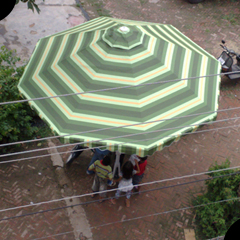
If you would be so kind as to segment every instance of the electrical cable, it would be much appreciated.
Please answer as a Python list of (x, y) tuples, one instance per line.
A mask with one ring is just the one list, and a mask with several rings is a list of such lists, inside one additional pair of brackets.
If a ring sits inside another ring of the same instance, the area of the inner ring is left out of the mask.
[[(129, 134), (120, 136), (116, 136), (109, 138), (102, 139), (89, 141), (75, 143), (71, 143), (58, 146), (49, 147), (38, 149), (24, 151), (12, 153), (4, 154), (0, 155), (0, 159), (1, 158), (9, 156), (19, 155), (28, 153), (45, 151), (46, 150), (55, 148), (53, 149), (56, 149), (71, 146), (83, 144), (87, 144), (96, 143), (108, 140), (112, 140), (125, 137), (130, 137), (142, 135), (146, 135), (146, 134), (159, 132), (172, 130), (174, 129), (189, 128), (196, 127), (196, 124), (192, 124), (188, 125), (182, 126), (177, 126), (177, 127), (161, 129), (152, 131), (137, 133), (133, 134)], [(208, 122), (210, 121), (197, 124), (199, 126), (204, 125), (213, 124), (221, 122), (227, 122), (225, 121), (240, 119), (240, 117), (236, 117), (234, 118), (229, 118)], [(176, 136), (174, 135), (170, 135), (167, 137)], [(135, 141), (130, 141), (132, 142), (128, 142), (128, 143), (132, 143)], [(125, 144), (127, 143), (123, 143), (123, 145)], [(146, 139), (143, 140), (146, 141)]]
[[(4, 218), (0, 219), (0, 222), (3, 221), (14, 219), (22, 217), (29, 216), (52, 211), (60, 210), (68, 208), (82, 205), (86, 205), (90, 204), (104, 200), (109, 200), (115, 197), (107, 197), (109, 198), (104, 198), (96, 200), (89, 201), (81, 203), (75, 204), (68, 206), (59, 207), (35, 212), (23, 214), (11, 217)], [(214, 177), (197, 180), (192, 181), (184, 183), (177, 184), (173, 185), (167, 186), (151, 189), (140, 191), (137, 193), (132, 193), (132, 195), (154, 191), (159, 190), (175, 187), (181, 186), (198, 182), (205, 181), (207, 180), (208, 181), (213, 179), (226, 177), (235, 175), (239, 174), (239, 172), (235, 172), (229, 174), (217, 176)], [(126, 196), (126, 194), (124, 194), (120, 197)], [(119, 190), (121, 189), (123, 188), (119, 188)]]
[[(222, 169), (209, 171), (195, 174), (188, 175), (166, 179), (149, 182), (143, 183), (136, 185), (137, 186), (142, 186), (149, 185), (153, 184), (166, 182), (170, 181), (183, 179), (186, 178), (194, 177), (207, 174), (220, 172), (224, 171), (233, 170), (239, 168), (240, 168), (240, 166), (235, 166), (237, 167), (233, 167)], [(77, 198), (79, 198), (89, 196), (93, 194), (99, 194), (99, 192), (94, 192), (96, 193), (90, 193), (79, 195), (57, 199), (52, 200), (43, 202), (28, 204), (30, 205), (25, 205), (11, 208), (5, 209), (0, 210), (0, 212), (4, 212), (6, 211), (29, 207), (41, 205), (43, 204), (56, 202), (66, 200)], [(102, 193), (106, 193), (116, 191), (116, 189), (109, 189), (111, 190), (106, 190), (100, 192)]]
[(121, 128), (129, 127), (146, 124), (164, 121), (168, 121), (171, 120), (184, 118), (189, 117), (202, 115), (207, 114), (219, 113), (227, 111), (235, 110), (240, 109), (240, 107), (234, 107), (236, 108), (223, 109), (215, 111), (203, 112), (201, 113), (191, 114), (183, 116), (170, 118), (166, 118), (159, 120), (143, 122), (141, 122), (134, 124), (124, 125), (115, 127), (105, 128), (87, 131), (79, 132), (74, 133), (70, 134), (61, 135), (48, 137), (30, 140), (21, 141), (15, 142), (10, 143), (0, 144), (0, 147), (2, 147), (19, 144), (34, 142), (43, 141), (43, 140), (52, 139), (63, 137), (66, 137), (74, 135), (78, 135), (88, 133), (98, 132), (101, 131), (106, 131)]
[[(214, 204), (228, 202), (238, 200), (240, 199), (240, 197), (235, 198), (227, 199), (226, 199), (209, 203), (196, 205), (194, 206), (185, 207), (162, 212), (155, 213), (137, 217), (126, 219), (125, 219), (118, 221), (111, 222), (95, 226), (88, 228), (91, 229), (95, 229), (119, 223), (129, 222), (130, 221), (137, 220), (149, 217), (172, 213), (176, 212), (181, 211), (203, 207), (208, 206)], [(39, 240), (48, 238), (67, 234), (74, 233), (74, 231), (67, 231), (69, 232), (64, 232), (52, 235), (49, 235), (45, 237), (31, 239), (34, 240)], [(79, 231), (80, 233), (80, 230), (76, 230)], [(82, 229), (81, 231), (83, 231)]]
[[(225, 168), (223, 169), (213, 170), (205, 172), (198, 173), (187, 175), (177, 177), (166, 179), (158, 180), (150, 182), (143, 183), (135, 185), (136, 186), (144, 186), (149, 185), (162, 183), (170, 181), (178, 180), (186, 178), (196, 177), (198, 176), (205, 175), (213, 173), (221, 172), (230, 170), (234, 170), (240, 168), (240, 166), (236, 166), (234, 167)], [(25, 208), (42, 205), (43, 204), (47, 204), (56, 202), (66, 200), (77, 198), (87, 197), (92, 195), (93, 194), (99, 194), (99, 192), (94, 192), (96, 193), (90, 193), (79, 195), (68, 197), (61, 198), (59, 199), (55, 199), (47, 201), (35, 203), (33, 203), (26, 205), (4, 209), (1, 209), (0, 212), (4, 212), (12, 210), (16, 210), (21, 208)], [(112, 192), (118, 190), (116, 189), (110, 189), (108, 190), (104, 190), (100, 192), (102, 193), (107, 193)]]
[[(57, 154), (63, 154), (72, 152), (72, 150), (69, 151), (53, 153), (42, 155), (35, 156), (24, 158), (16, 159), (14, 160), (0, 161), (0, 164), (3, 164), (15, 162), (24, 161), (32, 159), (39, 158), (56, 155)], [(238, 127), (240, 127), (240, 125), (231, 125), (231, 126), (215, 128), (214, 129), (200, 130), (202, 131), (193, 132), (183, 133), (182, 136), (188, 135), (191, 134), (196, 134), (205, 132), (214, 131), (222, 129)], [(117, 144), (114, 145), (117, 146), (122, 145), (130, 143), (144, 141), (153, 139), (157, 139), (157, 136), (156, 138), (152, 138), (139, 140), (123, 143)], [(90, 149), (94, 149), (96, 147), (92, 147), (92, 148), (83, 149), (79, 150), (74, 150), (74, 152), (90, 150)], [(106, 146), (98, 146), (97, 148), (101, 149), (102, 148), (106, 148)], [(174, 135), (168, 135), (171, 136), (176, 136)], [(76, 145), (77, 143), (73, 144)], [(1, 154), (0, 157), (2, 156)], [(70, 145), (72, 145), (71, 143)], [(62, 147), (64, 147), (63, 145)]]
[[(105, 224), (100, 225), (95, 227), (91, 227), (91, 228), (102, 227), (100, 226), (105, 226), (119, 222), (124, 222), (139, 219), (145, 217), (156, 215), (164, 214), (165, 213), (169, 213), (175, 211), (185, 210), (186, 209), (199, 207), (204, 206), (211, 204), (222, 202), (230, 201), (240, 199), (238, 198), (234, 198), (232, 199), (222, 200), (220, 201), (207, 204), (198, 205), (193, 207), (189, 207), (180, 209), (176, 209), (160, 213), (156, 213), (151, 215), (147, 215), (142, 217), (138, 217), (130, 219), (123, 220)], [(80, 93), (70, 94), (54, 96), (43, 98), (39, 98), (20, 101), (14, 101), (6, 103), (7, 102), (1, 103), (0, 104), (1, 105), (12, 104), (25, 101), (41, 100), (44, 99), (58, 97), (63, 97), (72, 95), (83, 94), (101, 91), (101, 90), (94, 90), (96, 91), (92, 91)], [(200, 78), (205, 77), (214, 76), (216, 75), (205, 75), (207, 76), (195, 77), (177, 80), (173, 80), (162, 82), (152, 83), (150, 84), (155, 84), (168, 82), (175, 81), (180, 81), (190, 79)], [(190, 182), (188, 183), (181, 184), (165, 187), (165, 188), (192, 183), (194, 182)], [(102, 91), (112, 90), (119, 89), (120, 88), (112, 88), (110, 89), (103, 89)], [(142, 86), (147, 85), (151, 85), (149, 84), (140, 84), (135, 86), (134, 87)], [(220, 176), (223, 177), (231, 175), (240, 174), (238, 173), (233, 173), (235, 174), (231, 174)], [(148, 190), (142, 191), (142, 192), (158, 190), (159, 189), (150, 189), (152, 190)], [(202, 181), (204, 180), (196, 180), (198, 181), (193, 181), (195, 182)], [(133, 87), (133, 86), (126, 86), (127, 89), (129, 87)], [(224, 74), (215, 74), (218, 75), (226, 75)], [(210, 179), (203, 179), (206, 180), (212, 180)], [(124, 89), (125, 87), (119, 87)], [(40, 239), (44, 239), (42, 238), (37, 238)], [(234, 118), (232, 119), (236, 119), (238, 118)], [(49, 237), (51, 236), (46, 236)]]
[[(0, 103), (0, 106), (3, 105), (21, 103), (30, 101), (34, 101), (48, 99), (54, 98), (71, 96), (76, 95), (81, 95), (91, 93), (102, 92), (107, 91), (111, 91), (121, 89), (131, 88), (136, 87), (153, 85), (166, 83), (171, 82), (175, 82), (189, 80), (195, 80), (201, 78), (205, 78), (224, 75), (226, 74), (220, 73), (218, 74), (213, 74), (201, 76), (178, 79), (162, 81), (150, 83), (145, 83), (136, 85), (132, 86), (134, 85), (128, 86), (130, 85), (118, 87), (112, 88), (100, 89), (83, 92), (74, 93), (64, 94), (47, 97), (43, 97), (28, 99), (14, 101), (4, 102)], [(237, 71), (233, 73), (238, 73)]]

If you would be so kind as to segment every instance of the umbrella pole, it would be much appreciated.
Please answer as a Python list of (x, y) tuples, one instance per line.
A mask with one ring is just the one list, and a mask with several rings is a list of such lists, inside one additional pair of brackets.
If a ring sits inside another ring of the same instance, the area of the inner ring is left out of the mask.
[(120, 157), (121, 153), (118, 151), (116, 151), (116, 157), (113, 170), (113, 176), (115, 176), (116, 170), (118, 167), (118, 177), (120, 174)]

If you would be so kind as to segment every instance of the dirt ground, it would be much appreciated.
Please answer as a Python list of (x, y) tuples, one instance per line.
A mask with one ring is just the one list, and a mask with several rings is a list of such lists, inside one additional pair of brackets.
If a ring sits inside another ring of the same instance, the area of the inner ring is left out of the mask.
[[(25, 205), (62, 198), (61, 191), (50, 157), (35, 157), (39, 155), (48, 155), (48, 151), (42, 151), (40, 152), (33, 152), (26, 154), (20, 154), (8, 157), (4, 157), (0, 162), (0, 209), (7, 209)], [(38, 237), (42, 237), (56, 233), (72, 230), (68, 216), (65, 209), (60, 209), (57, 211), (47, 212), (40, 214), (30, 214), (52, 208), (60, 208), (65, 206), (65, 202), (59, 200), (59, 202), (24, 208), (20, 208), (15, 210), (0, 212), (0, 229), (1, 227), (0, 239), (33, 239)], [(40, 147), (36, 145), (40, 143), (36, 143), (17, 150), (20, 151), (27, 151), (47, 147), (47, 143), (42, 143)], [(16, 159), (31, 158), (33, 159), (9, 163), (4, 163), (5, 161), (18, 160)], [(57, 237), (59, 239), (67, 239), (65, 235)], [(16, 216), (20, 216), (16, 218), (8, 220), (2, 220), (4, 219), (13, 217)], [(68, 234), (69, 239), (74, 239), (73, 234)]]
[[(228, 0), (224, 1), (216, 0), (206, 0), (200, 4), (190, 4), (185, 0), (128, 0), (124, 1), (112, 0), (97, 1), (93, 0), (81, 0), (80, 4), (89, 15), (91, 19), (100, 16), (107, 16), (124, 19), (128, 19), (159, 23), (170, 24), (174, 26), (204, 49), (216, 57), (220, 55), (222, 50), (219, 45), (222, 39), (226, 40), (228, 47), (240, 52), (240, 2)], [(238, 166), (240, 153), (238, 148), (239, 136), (239, 127), (213, 132), (194, 134), (182, 138), (178, 143), (174, 143), (170, 148), (166, 148), (150, 157), (147, 172), (144, 182), (147, 182), (206, 171), (216, 161), (220, 163), (228, 158), (231, 162), (231, 166)], [(123, 199), (119, 200), (118, 206), (111, 206), (109, 203), (86, 205), (85, 210), (92, 226), (97, 226), (101, 223), (105, 223), (142, 216), (172, 209), (191, 205), (191, 201), (204, 187), (203, 182), (195, 184), (142, 194), (141, 196), (133, 196), (131, 200), (133, 206), (130, 210), (125, 208)], [(194, 228), (194, 214), (190, 211), (183, 211), (177, 213), (155, 216), (143, 219), (101, 227), (93, 229), (94, 239), (156, 239), (177, 240), (184, 239), (183, 228)], [(85, 171), (87, 166), (86, 160), (79, 158), (68, 172), (70, 178), (77, 192), (82, 193), (91, 191), (92, 177), (86, 175)], [(219, 101), (219, 109), (238, 107), (240, 103), (240, 84), (236, 84), (223, 77), (221, 85), (221, 91)], [(205, 130), (232, 125), (239, 124), (239, 120), (205, 126), (200, 130)], [(217, 119), (239, 116), (239, 110), (219, 114)], [(144, 186), (144, 190), (152, 188), (152, 186)], [(170, 185), (177, 182), (171, 182), (166, 185)], [(199, 180), (198, 177), (190, 180)], [(160, 184), (154, 187), (164, 186)], [(78, 178), (80, 173), (81, 179)]]
[(81, 5), (89, 15), (91, 19), (102, 15), (123, 19), (128, 19), (167, 24), (170, 24), (174, 26), (199, 45), (216, 57), (221, 54), (221, 49), (219, 46), (220, 40), (225, 39), (228, 43), (229, 47), (239, 51), (240, 23), (240, 2), (237, 0), (206, 0), (199, 4), (191, 4), (186, 1), (188, 0), (126, 0), (122, 1), (116, 0), (80, 0)]
[[(204, 190), (204, 181), (195, 183), (159, 190), (146, 192), (139, 195), (135, 195), (131, 197), (131, 208), (127, 209), (124, 203), (124, 198), (119, 199), (116, 205), (111, 205), (108, 200), (102, 203), (85, 204), (84, 207), (92, 227), (93, 235), (95, 240), (110, 239), (139, 239), (151, 240), (155, 239), (178, 240), (184, 240), (184, 229), (191, 228), (195, 228), (194, 217), (194, 213), (190, 210), (176, 212), (160, 215), (156, 214), (158, 213), (184, 207), (192, 206), (192, 199)], [(240, 119), (235, 120), (207, 125), (198, 130), (207, 132), (188, 135), (183, 137), (177, 142), (152, 155), (148, 160), (148, 164), (146, 174), (143, 182), (149, 182), (202, 172), (208, 171), (209, 167), (216, 162), (220, 163), (229, 158), (232, 166), (238, 166), (240, 154), (239, 141)], [(66, 171), (72, 183), (75, 190), (78, 194), (90, 193), (93, 180), (93, 176), (86, 175), (86, 169), (91, 156), (90, 152), (86, 152), (75, 160), (70, 168)], [(219, 104), (219, 109), (223, 109), (239, 107), (240, 103), (240, 91), (239, 84), (234, 85), (226, 79), (223, 79)], [(197, 180), (206, 179), (206, 175), (195, 177), (141, 187), (144, 191), (156, 188), (169, 186)], [(229, 118), (239, 117), (239, 110), (219, 112), (217, 120)], [(100, 227), (99, 225), (115, 222), (140, 217), (140, 219), (123, 223), (117, 223), (110, 225)], [(216, 131), (207, 131), (212, 129), (226, 127), (228, 128)], [(85, 197), (82, 201), (87, 202), (93, 200), (89, 197)], [(68, 154), (64, 154), (62, 158), (67, 159)], [(114, 193), (108, 193), (109, 197), (114, 195)], [(157, 216), (145, 217), (153, 214)]]

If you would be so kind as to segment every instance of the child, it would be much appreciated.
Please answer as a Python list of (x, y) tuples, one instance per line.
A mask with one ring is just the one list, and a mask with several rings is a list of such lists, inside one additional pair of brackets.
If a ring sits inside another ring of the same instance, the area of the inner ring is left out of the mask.
[[(137, 185), (141, 183), (144, 176), (144, 173), (146, 168), (147, 162), (147, 158), (148, 158), (147, 156), (143, 157), (141, 157), (137, 156), (140, 161), (138, 161), (139, 168), (139, 172), (134, 175), (133, 178), (133, 185)], [(134, 186), (135, 191), (139, 192), (140, 186)], [(136, 166), (134, 167), (135, 171), (137, 169)]]
[(118, 199), (120, 195), (121, 192), (125, 192), (126, 194), (126, 206), (129, 207), (130, 207), (130, 203), (131, 191), (133, 188), (132, 179), (134, 174), (139, 173), (140, 170), (139, 169), (138, 161), (136, 160), (135, 159), (135, 163), (137, 170), (134, 170), (133, 168), (133, 164), (129, 161), (128, 161), (124, 164), (122, 168), (122, 172), (120, 178), (116, 181), (119, 181), (118, 189), (115, 195), (115, 198), (111, 199), (111, 203), (114, 204), (116, 204), (116, 199)]
[(93, 150), (92, 148), (92, 151), (94, 154), (88, 166), (87, 170), (87, 174), (94, 174), (94, 171), (89, 171), (88, 168), (97, 160), (102, 159), (109, 154), (110, 154), (110, 151), (108, 150), (102, 150), (98, 148), (94, 148)]
[[(92, 187), (93, 192), (95, 192), (107, 190), (107, 180), (113, 181), (112, 180), (113, 178), (112, 169), (110, 165), (111, 164), (111, 160), (110, 156), (106, 155), (102, 160), (98, 160), (93, 163), (88, 169), (90, 171), (94, 171), (95, 173), (95, 175)], [(102, 202), (102, 200), (101, 199), (106, 197), (106, 193), (105, 192), (103, 193), (99, 193), (100, 202)], [(97, 194), (92, 194), (91, 197), (93, 197)]]

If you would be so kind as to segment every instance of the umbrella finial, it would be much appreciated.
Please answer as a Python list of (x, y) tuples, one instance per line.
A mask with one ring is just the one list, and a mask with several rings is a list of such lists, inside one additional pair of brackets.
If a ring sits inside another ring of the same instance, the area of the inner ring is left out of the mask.
[(127, 33), (131, 30), (129, 28), (125, 26), (121, 26), (119, 29), (120, 32), (123, 33)]

